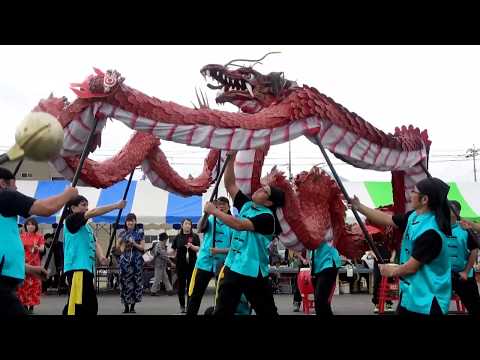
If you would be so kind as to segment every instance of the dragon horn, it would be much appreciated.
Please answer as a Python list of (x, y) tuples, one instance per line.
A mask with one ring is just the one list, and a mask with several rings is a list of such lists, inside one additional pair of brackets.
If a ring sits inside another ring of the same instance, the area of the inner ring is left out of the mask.
[(195, 87), (195, 91), (198, 103), (201, 109), (202, 106), (202, 103), (198, 94), (197, 87)]
[(268, 56), (268, 55), (273, 54), (279, 54), (282, 52), (270, 52), (266, 54), (261, 58), (257, 60), (243, 59), (236, 59), (232, 60), (223, 67), (226, 67), (234, 62), (240, 61), (255, 62), (259, 62)]
[(204, 94), (202, 90), (200, 90), (200, 93), (202, 97), (203, 103), (203, 107), (207, 107), (207, 101), (205, 100), (206, 96), (206, 93), (204, 98)]
[(80, 98), (84, 97), (83, 96), (83, 92), (79, 90), (72, 87), (69, 88)]
[(104, 75), (104, 72), (99, 69), (95, 67), (93, 67), (94, 72), (98, 75), (100, 76)]

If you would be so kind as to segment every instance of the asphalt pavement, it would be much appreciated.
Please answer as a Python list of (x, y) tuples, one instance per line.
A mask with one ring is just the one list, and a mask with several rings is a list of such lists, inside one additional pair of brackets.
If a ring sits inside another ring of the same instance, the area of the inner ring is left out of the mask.
[[(373, 305), (371, 302), (371, 295), (365, 294), (341, 294), (333, 297), (332, 304), (332, 309), (335, 315), (373, 315)], [(180, 309), (177, 295), (168, 296), (165, 293), (158, 296), (153, 296), (145, 294), (141, 303), (136, 304), (136, 315), (180, 315)], [(41, 296), (41, 304), (34, 309), (34, 314), (43, 315), (61, 315), (64, 306), (67, 300), (67, 295), (50, 294)], [(97, 295), (99, 307), (98, 315), (115, 315), (132, 316), (129, 314), (122, 314), (123, 308), (118, 293), (101, 293)], [(293, 312), (293, 295), (275, 295), (275, 302), (280, 315), (302, 315), (302, 313), (297, 313)], [(201, 305), (199, 314), (202, 314), (208, 307), (213, 305), (213, 291), (209, 290), (205, 295)], [(455, 311), (456, 309), (452, 301), (451, 311)], [(394, 301), (394, 306), (396, 309), (396, 304)]]

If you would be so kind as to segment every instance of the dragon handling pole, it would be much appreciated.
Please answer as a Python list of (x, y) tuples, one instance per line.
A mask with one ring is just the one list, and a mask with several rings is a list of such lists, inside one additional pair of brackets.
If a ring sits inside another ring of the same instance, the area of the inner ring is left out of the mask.
[[(384, 261), (370, 234), (368, 232), (364, 223), (360, 217), (356, 209), (353, 206), (351, 209), (357, 221), (361, 228), (367, 242), (370, 247), (374, 253), (379, 263), (384, 264)], [(344, 195), (344, 196), (348, 203), (351, 203), (351, 199), (346, 190), (344, 186), (328, 156), (322, 144), (318, 140), (317, 143), (335, 179)]]
[[(108, 259), (114, 239), (116, 235), (116, 231), (122, 214), (123, 209), (120, 209), (118, 212), (113, 228), (112, 234), (111, 234), (107, 251), (105, 257)], [(132, 180), (135, 169), (130, 173), (130, 174), (126, 188), (123, 195), (123, 200), (126, 200)]]
[[(85, 145), (77, 168), (72, 181), (72, 187), (76, 187), (77, 184), (80, 177), (81, 171), (86, 158), (87, 158), (88, 152), (91, 145), (96, 128), (99, 121), (94, 121), (92, 128)], [(54, 236), (46, 261), (44, 265), (44, 269), (47, 270), (50, 262), (53, 255), (53, 250), (55, 246), (58, 241), (59, 236), (67, 211), (66, 205), (63, 209), (57, 228), (55, 230)]]

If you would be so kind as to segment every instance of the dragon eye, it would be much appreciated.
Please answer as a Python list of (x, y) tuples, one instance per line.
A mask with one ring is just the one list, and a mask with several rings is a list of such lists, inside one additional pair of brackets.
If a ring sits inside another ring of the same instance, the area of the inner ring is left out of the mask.
[(251, 80), (255, 78), (254, 74), (252, 73), (248, 73), (250, 74), (246, 74), (245, 77), (247, 80)]

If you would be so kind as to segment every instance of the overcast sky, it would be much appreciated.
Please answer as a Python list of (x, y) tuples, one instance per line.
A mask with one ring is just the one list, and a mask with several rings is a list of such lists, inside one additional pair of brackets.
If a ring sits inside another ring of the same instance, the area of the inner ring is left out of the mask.
[[(208, 89), (199, 71), (202, 66), (211, 63), (224, 64), (234, 58), (258, 59), (269, 51), (282, 51), (266, 58), (256, 69), (261, 72), (283, 71), (286, 78), (314, 87), (385, 132), (393, 132), (396, 126), (413, 124), (421, 129), (427, 129), (433, 143), (430, 167), (432, 174), (448, 181), (473, 181), (473, 163), (459, 157), (475, 144), (480, 147), (480, 111), (478, 106), (480, 98), (480, 46), (224, 46), (197, 46), (0, 46), (0, 118), (4, 124), (0, 135), (0, 150), (4, 151), (13, 144), (16, 126), (38, 101), (53, 92), (55, 96), (67, 96), (71, 102), (76, 98), (69, 88), (70, 82), (82, 82), (92, 71), (92, 65), (104, 70), (116, 69), (126, 78), (125, 83), (151, 96), (189, 106), (195, 99), (195, 86), (206, 89), (212, 108), (237, 112), (234, 106), (217, 107), (214, 101), (215, 92)], [(207, 150), (198, 148), (186, 150), (186, 146), (162, 141), (162, 147), (173, 166), (183, 176), (199, 174)], [(321, 154), (317, 147), (302, 137), (291, 142), (292, 172), (295, 174), (323, 161)], [(132, 133), (125, 125), (112, 121), (104, 130), (101, 149), (93, 157), (98, 160), (105, 159), (121, 149)], [(341, 177), (356, 181), (371, 180), (390, 180), (390, 173), (356, 169), (331, 157)], [(266, 170), (275, 164), (287, 171), (288, 148), (286, 144), (272, 147), (266, 162)]]

